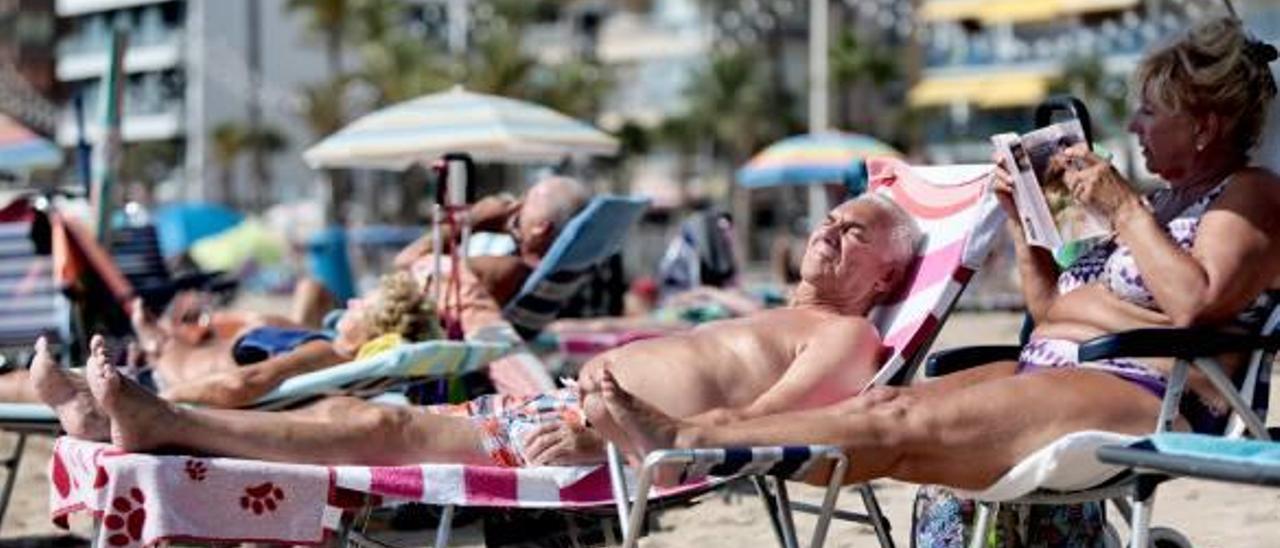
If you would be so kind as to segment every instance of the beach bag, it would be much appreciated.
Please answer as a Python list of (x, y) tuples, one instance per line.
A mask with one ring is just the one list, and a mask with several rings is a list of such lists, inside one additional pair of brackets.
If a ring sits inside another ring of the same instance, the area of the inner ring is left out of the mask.
[[(1069, 505), (1001, 505), (996, 515), (990, 536), (984, 545), (995, 548), (1048, 547), (1108, 547), (1104, 507), (1100, 502)], [(968, 546), (977, 511), (977, 504), (972, 500), (962, 499), (946, 488), (935, 486), (921, 486), (917, 492), (912, 513), (911, 546), (921, 548), (963, 548)]]

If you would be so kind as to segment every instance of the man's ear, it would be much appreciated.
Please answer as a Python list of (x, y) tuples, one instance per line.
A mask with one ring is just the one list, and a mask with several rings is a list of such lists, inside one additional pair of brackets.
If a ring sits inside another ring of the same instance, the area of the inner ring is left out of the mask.
[(874, 283), (873, 288), (878, 295), (885, 296), (891, 295), (895, 292), (902, 281), (903, 268), (899, 266), (892, 266), (886, 270)]

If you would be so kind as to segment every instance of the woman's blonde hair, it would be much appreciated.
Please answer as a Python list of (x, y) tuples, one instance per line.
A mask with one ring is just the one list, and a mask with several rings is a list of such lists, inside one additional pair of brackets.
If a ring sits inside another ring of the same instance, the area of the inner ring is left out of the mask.
[(1243, 152), (1250, 150), (1258, 138), (1267, 109), (1276, 94), (1276, 86), (1268, 64), (1276, 59), (1276, 48), (1249, 37), (1238, 18), (1224, 16), (1207, 20), (1192, 27), (1179, 39), (1150, 53), (1137, 68), (1135, 88), (1162, 109), (1196, 115), (1216, 114), (1222, 121), (1222, 135)]
[(419, 283), (407, 272), (399, 272), (383, 276), (380, 281), (379, 294), (368, 306), (366, 314), (372, 338), (394, 332), (411, 341), (422, 341), (442, 338), (442, 332), (435, 304), (422, 289)]

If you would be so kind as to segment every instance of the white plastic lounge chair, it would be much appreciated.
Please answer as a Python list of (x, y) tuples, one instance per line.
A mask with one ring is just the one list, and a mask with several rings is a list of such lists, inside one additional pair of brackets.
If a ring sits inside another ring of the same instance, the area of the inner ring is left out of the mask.
[[(1225, 435), (1232, 439), (1246, 434), (1261, 440), (1271, 439), (1263, 421), (1268, 407), (1271, 363), (1278, 345), (1277, 336), (1280, 331), (1280, 307), (1274, 308), (1258, 335), (1227, 334), (1204, 328), (1178, 329), (1143, 329), (1100, 337), (1080, 345), (1079, 358), (1084, 361), (1121, 357), (1160, 357), (1176, 359), (1153, 438), (1178, 445), (1183, 435), (1166, 434), (1172, 427), (1190, 368), (1200, 370), (1231, 405), (1233, 416)], [(980, 505), (971, 545), (978, 546), (991, 526), (995, 510), (1002, 504), (1066, 504), (1112, 500), (1130, 523), (1132, 546), (1146, 546), (1148, 542), (1157, 540), (1183, 546), (1190, 546), (1180, 534), (1170, 529), (1149, 527), (1156, 482), (1154, 475), (1128, 472), (1122, 462), (1100, 461), (1096, 454), (1105, 446), (1104, 454), (1135, 454), (1114, 446), (1126, 446), (1150, 455), (1141, 438), (1104, 431), (1085, 431), (1069, 434), (1028, 456), (987, 489), (979, 492), (957, 492), (963, 497), (978, 500)], [(931, 357), (929, 369), (934, 376), (1002, 359), (1016, 359), (1018, 347), (979, 347), (943, 352)], [(1225, 353), (1247, 354), (1250, 359), (1239, 380), (1227, 377), (1215, 358)]]

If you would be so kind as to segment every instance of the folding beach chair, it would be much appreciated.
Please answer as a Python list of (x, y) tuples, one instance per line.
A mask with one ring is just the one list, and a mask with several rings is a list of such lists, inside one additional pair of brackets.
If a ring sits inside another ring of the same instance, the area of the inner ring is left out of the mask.
[(149, 311), (159, 314), (178, 292), (185, 290), (201, 290), (210, 291), (226, 297), (234, 291), (237, 283), (217, 272), (201, 272), (175, 277), (170, 270), (161, 252), (160, 242), (155, 225), (128, 226), (113, 229), (109, 237), (108, 249), (115, 264), (133, 287), (135, 292), (143, 301)]
[(62, 295), (53, 274), (53, 258), (46, 239), (45, 248), (42, 253), (33, 237), (34, 221), (0, 223), (0, 363), (7, 367), (19, 366), (29, 360), (32, 341), (44, 334), (55, 344), (70, 339), (70, 317), (69, 304)]
[[(985, 259), (1004, 218), (988, 186), (991, 170), (990, 165), (917, 167), (889, 159), (869, 161), (870, 192), (883, 192), (914, 217), (926, 238), (901, 293), (873, 311), (871, 317), (891, 353), (869, 386), (907, 384), (964, 288)], [(739, 465), (750, 462), (746, 455), (794, 451), (788, 447), (767, 448), (698, 449), (657, 451), (646, 457), (639, 481), (637, 503), (629, 508), (622, 497), (618, 498), (619, 511), (628, 514), (624, 546), (634, 546), (645, 514), (644, 494), (658, 465), (683, 464), (689, 473), (730, 474)], [(779, 543), (789, 547), (798, 545), (791, 517), (791, 509), (817, 513), (819, 520), (811, 545), (821, 546), (829, 520), (837, 515), (824, 503), (822, 507), (790, 502), (785, 485), (786, 474), (775, 474), (773, 494), (760, 474), (752, 478), (771, 513)], [(866, 515), (839, 511), (839, 518), (873, 526), (882, 546), (892, 546), (888, 522), (883, 517), (873, 493), (868, 485), (857, 486), (867, 510)], [(611, 468), (621, 470), (621, 460), (615, 448), (611, 448)]]
[(536, 269), (531, 273), (518, 293), (503, 309), (503, 315), (524, 339), (531, 339), (553, 320), (586, 279), (584, 273), (589, 269), (621, 251), (630, 228), (639, 220), (649, 203), (647, 199), (612, 196), (597, 196), (565, 225)]
[[(1175, 421), (1191, 367), (1201, 371), (1230, 404), (1233, 416), (1225, 434), (1229, 439), (1247, 434), (1261, 440), (1271, 439), (1264, 422), (1268, 405), (1272, 361), (1280, 341), (1280, 307), (1274, 307), (1258, 334), (1233, 334), (1206, 328), (1172, 329), (1142, 329), (1099, 337), (1079, 345), (1079, 360), (1090, 361), (1112, 358), (1173, 358), (1175, 362), (1151, 440), (1103, 431), (1074, 432), (1029, 455), (983, 492), (956, 492), (980, 503), (971, 546), (982, 546), (1000, 504), (1065, 504), (1112, 501), (1131, 525), (1131, 546), (1163, 545), (1190, 546), (1185, 539), (1173, 529), (1149, 527), (1156, 485), (1168, 478), (1144, 470), (1175, 462), (1156, 453), (1162, 447), (1202, 454), (1210, 446), (1235, 447), (1222, 437), (1210, 437), (1213, 442), (1202, 442), (1203, 437), (1168, 433)], [(1020, 348), (993, 346), (953, 349), (930, 356), (929, 373), (936, 376), (999, 360), (1017, 360)], [(1247, 355), (1249, 360), (1236, 379), (1226, 376), (1216, 357), (1232, 353)], [(1190, 471), (1196, 470), (1191, 457), (1176, 461)], [(1222, 467), (1210, 467), (1205, 473), (1221, 472)], [(1125, 466), (1137, 466), (1140, 471), (1126, 470)], [(1240, 477), (1250, 472), (1238, 469)], [(1232, 474), (1220, 474), (1228, 480)]]

